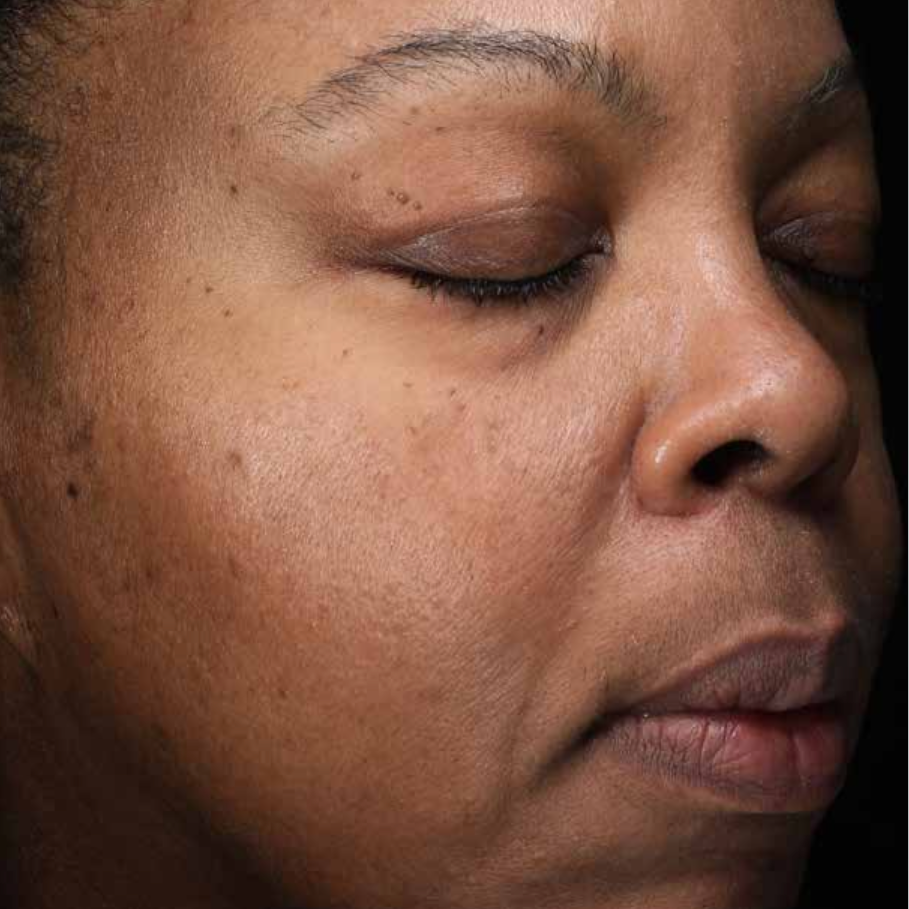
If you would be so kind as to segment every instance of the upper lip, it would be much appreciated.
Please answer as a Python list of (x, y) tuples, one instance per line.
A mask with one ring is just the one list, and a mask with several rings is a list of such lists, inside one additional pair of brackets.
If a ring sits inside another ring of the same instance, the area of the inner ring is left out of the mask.
[(742, 711), (784, 712), (835, 701), (847, 701), (859, 686), (860, 656), (857, 636), (848, 629), (835, 634), (824, 634), (810, 637), (774, 636), (739, 643), (722, 653), (698, 661), (673, 674), (653, 691), (635, 702), (627, 712), (635, 714), (657, 714), (687, 712)]

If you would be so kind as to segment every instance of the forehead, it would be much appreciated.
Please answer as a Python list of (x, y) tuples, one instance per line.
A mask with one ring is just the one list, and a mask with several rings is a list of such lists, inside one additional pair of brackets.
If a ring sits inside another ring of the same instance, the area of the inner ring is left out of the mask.
[[(234, 90), (237, 102), (291, 98), (328, 75), (348, 71), (355, 60), (398, 44), (410, 34), (458, 30), (526, 32), (594, 46), (604, 56), (619, 55), (651, 88), (662, 109), (687, 115), (755, 108), (795, 86), (803, 86), (846, 50), (832, 0), (657, 0), (509, 0), (435, 0), (431, 5), (407, 0), (324, 0), (310, 4), (289, 0), (197, 0), (187, 3), (173, 1), (135, 6), (124, 20), (126, 43), (134, 45), (133, 70), (154, 70), (153, 81), (186, 81), (186, 70), (195, 71), (196, 79)], [(464, 58), (461, 69), (469, 70), (473, 62)]]

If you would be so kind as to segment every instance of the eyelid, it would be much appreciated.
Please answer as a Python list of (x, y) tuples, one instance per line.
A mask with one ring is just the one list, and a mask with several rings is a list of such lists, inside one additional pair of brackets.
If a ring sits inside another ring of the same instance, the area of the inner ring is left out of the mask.
[(848, 213), (826, 212), (792, 220), (764, 234), (761, 241), (763, 247), (773, 255), (792, 260), (797, 264), (820, 269), (835, 269), (849, 275), (862, 276), (873, 269), (875, 238), (880, 225), (876, 218)]
[(589, 250), (607, 248), (607, 233), (591, 219), (585, 219), (563, 208), (534, 205), (516, 207), (467, 217), (422, 234), (394, 247), (383, 250), (377, 256), (378, 264), (467, 277), (485, 276), (506, 279), (526, 277), (528, 269), (543, 273)]

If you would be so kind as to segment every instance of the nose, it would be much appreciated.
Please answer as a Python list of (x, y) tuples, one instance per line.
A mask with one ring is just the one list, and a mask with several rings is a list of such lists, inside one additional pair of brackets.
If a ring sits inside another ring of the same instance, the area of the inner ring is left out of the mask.
[(845, 375), (817, 339), (793, 317), (780, 309), (773, 315), (732, 308), (711, 323), (689, 333), (683, 345), (683, 362), (668, 370), (661, 396), (665, 403), (655, 408), (636, 439), (632, 460), (632, 481), (641, 506), (655, 513), (673, 515), (697, 513), (710, 507), (720, 496), (744, 492), (781, 502), (819, 509), (830, 505), (840, 492), (858, 456), (860, 431), (853, 400)]

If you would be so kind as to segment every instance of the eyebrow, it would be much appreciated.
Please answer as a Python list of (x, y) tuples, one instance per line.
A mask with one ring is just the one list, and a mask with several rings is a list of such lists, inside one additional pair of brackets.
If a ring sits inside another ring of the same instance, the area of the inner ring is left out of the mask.
[(414, 86), (437, 88), (441, 85), (453, 87), (460, 78), (492, 75), (517, 88), (519, 77), (533, 71), (561, 90), (586, 93), (624, 122), (657, 128), (664, 122), (655, 105), (655, 93), (616, 51), (605, 51), (595, 42), (573, 40), (533, 30), (494, 30), (481, 25), (403, 33), (392, 36), (390, 44), (355, 57), (351, 65), (331, 73), (310, 90), (301, 103), (282, 106), (270, 114), (292, 130), (315, 136), (326, 133), (339, 119), (368, 118), (399, 89)]
[[(600, 106), (627, 124), (653, 132), (665, 126), (668, 118), (660, 111), (657, 92), (631, 63), (614, 50), (605, 50), (595, 41), (576, 40), (528, 29), (506, 30), (494, 29), (482, 23), (467, 26), (397, 33), (385, 45), (353, 57), (351, 64), (327, 75), (311, 88), (301, 102), (277, 104), (266, 113), (265, 119), (297, 136), (331, 139), (332, 127), (358, 119), (368, 120), (399, 91), (408, 87), (453, 88), (463, 78), (498, 77), (499, 83), (518, 88), (521, 76), (534, 71), (560, 90), (592, 96)], [(848, 51), (830, 64), (783, 112), (778, 120), (784, 134), (794, 134), (810, 127), (814, 120), (841, 106), (848, 99), (864, 95), (864, 85), (854, 57)]]
[(783, 119), (785, 131), (791, 133), (798, 131), (814, 118), (839, 105), (849, 98), (864, 95), (864, 85), (854, 57), (847, 52), (827, 66), (821, 74), (795, 101), (788, 109)]

